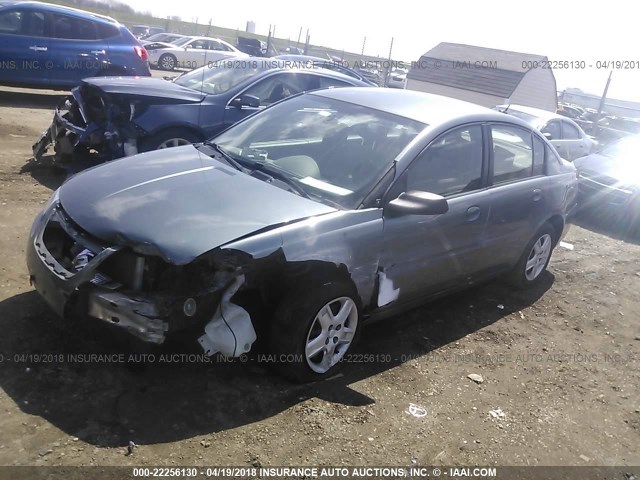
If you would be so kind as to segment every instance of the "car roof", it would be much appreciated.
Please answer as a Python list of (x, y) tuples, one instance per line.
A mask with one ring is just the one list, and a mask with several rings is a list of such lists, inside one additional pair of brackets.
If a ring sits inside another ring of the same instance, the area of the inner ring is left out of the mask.
[(24, 8), (31, 9), (44, 9), (48, 11), (53, 12), (72, 15), (85, 18), (89, 17), (93, 19), (114, 24), (120, 24), (114, 18), (75, 8), (59, 5), (34, 1), (16, 1), (18, 2), (4, 3), (0, 2), (0, 8), (1, 8), (19, 5)]
[(393, 89), (375, 87), (365, 88), (343, 87), (345, 88), (330, 89), (312, 92), (313, 95), (318, 95), (363, 106), (414, 120), (427, 125), (434, 125), (467, 115), (479, 115), (488, 120), (503, 121), (507, 120), (511, 123), (524, 124), (525, 123), (503, 114), (478, 105), (448, 97), (409, 90)]

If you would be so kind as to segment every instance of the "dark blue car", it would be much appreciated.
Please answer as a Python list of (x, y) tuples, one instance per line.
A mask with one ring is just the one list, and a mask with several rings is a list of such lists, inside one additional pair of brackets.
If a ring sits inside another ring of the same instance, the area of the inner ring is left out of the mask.
[(34, 158), (39, 159), (52, 142), (55, 147), (55, 160), (63, 162), (87, 159), (109, 160), (141, 152), (199, 142), (211, 137), (251, 114), (292, 95), (307, 91), (336, 87), (369, 85), (353, 77), (319, 67), (293, 68), (290, 62), (265, 58), (225, 59), (184, 74), (172, 81), (155, 78), (129, 77), (98, 77), (85, 79), (57, 109), (51, 126), (33, 146)]
[(133, 75), (150, 76), (147, 52), (126, 28), (111, 18), (76, 9), (36, 2), (21, 2), (17, 3), (0, 3), (0, 84), (15, 86), (62, 89), (70, 88), (79, 84), (81, 79), (101, 75)]

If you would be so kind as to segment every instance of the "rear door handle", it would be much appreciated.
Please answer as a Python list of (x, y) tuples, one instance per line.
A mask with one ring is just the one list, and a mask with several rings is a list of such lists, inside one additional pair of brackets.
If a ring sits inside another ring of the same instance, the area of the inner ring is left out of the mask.
[(106, 52), (103, 48), (103, 50), (92, 50), (91, 53), (95, 55), (104, 54), (106, 54)]
[(466, 214), (467, 221), (471, 222), (476, 221), (479, 217), (480, 219), (481, 211), (480, 207), (476, 206), (472, 206), (467, 209)]
[(39, 51), (46, 52), (48, 49), (49, 48), (45, 46), (41, 46), (33, 45), (34, 46), (30, 46), (29, 49), (35, 51)]
[(542, 197), (542, 190), (540, 189), (534, 189), (532, 192), (533, 195), (532, 196), (533, 201), (535, 202), (539, 201)]

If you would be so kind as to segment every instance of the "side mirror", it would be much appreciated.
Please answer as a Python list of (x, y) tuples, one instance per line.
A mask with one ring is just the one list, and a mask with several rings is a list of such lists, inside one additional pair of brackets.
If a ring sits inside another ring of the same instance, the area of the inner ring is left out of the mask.
[(260, 99), (254, 95), (243, 94), (234, 98), (230, 103), (230, 105), (236, 107), (240, 108), (245, 106), (248, 107), (256, 108), (260, 106)]
[(544, 132), (546, 133), (543, 133), (543, 135), (546, 139), (550, 141), (553, 140), (553, 136), (548, 132)]
[(427, 192), (419, 191), (409, 191), (401, 194), (395, 199), (388, 203), (384, 212), (391, 216), (414, 215), (437, 215), (446, 213), (449, 209), (447, 200), (443, 197), (439, 195)]

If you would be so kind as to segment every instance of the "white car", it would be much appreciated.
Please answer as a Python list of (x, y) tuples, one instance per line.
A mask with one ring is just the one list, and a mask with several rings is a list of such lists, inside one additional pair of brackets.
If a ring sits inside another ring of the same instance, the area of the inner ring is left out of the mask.
[(150, 36), (140, 41), (143, 46), (152, 44), (157, 42), (166, 43), (172, 43), (182, 38), (186, 37), (185, 35), (170, 33), (162, 32), (164, 33), (158, 33)]
[(173, 70), (177, 68), (193, 69), (230, 57), (248, 57), (248, 55), (240, 51), (230, 44), (220, 39), (205, 37), (184, 37), (186, 38), (176, 40), (171, 43), (156, 43), (148, 48), (149, 60), (150, 64), (164, 70)]
[(405, 89), (407, 81), (407, 71), (398, 69), (389, 73), (386, 86), (390, 88), (394, 88)]
[(545, 135), (557, 151), (560, 156), (565, 159), (571, 161), (590, 154), (596, 151), (598, 144), (595, 140), (587, 135), (577, 123), (570, 119), (559, 114), (536, 108), (525, 106), (510, 104), (512, 105), (501, 105), (494, 107), (494, 109), (521, 119), (525, 121)]

